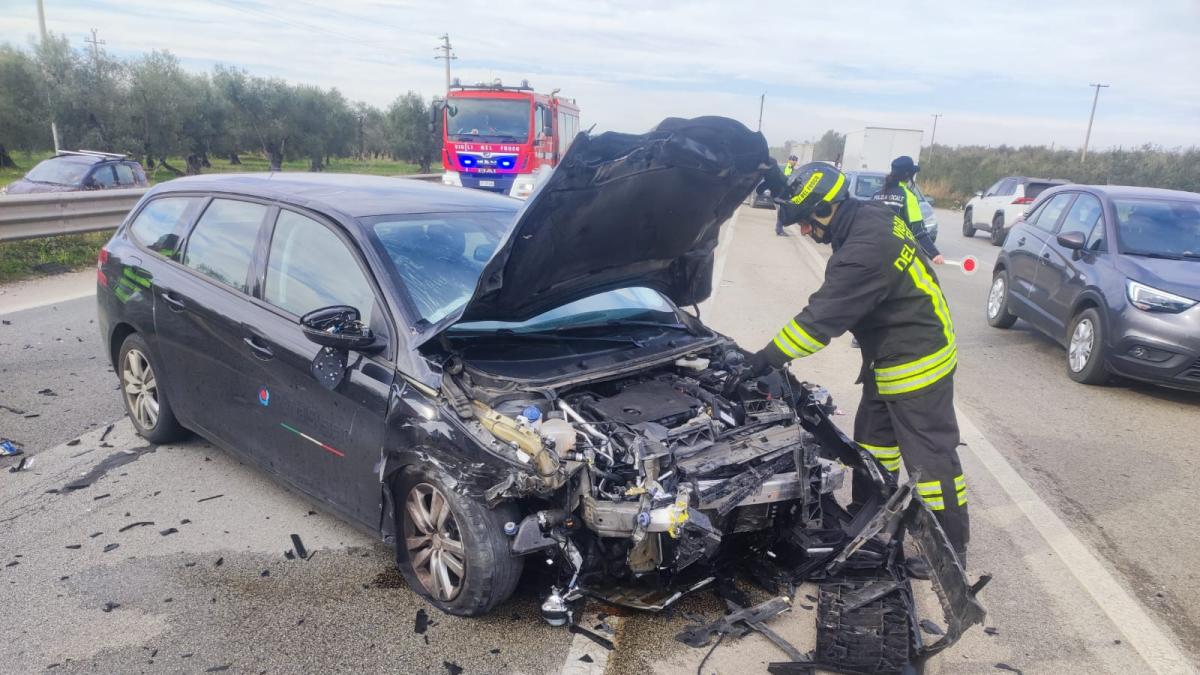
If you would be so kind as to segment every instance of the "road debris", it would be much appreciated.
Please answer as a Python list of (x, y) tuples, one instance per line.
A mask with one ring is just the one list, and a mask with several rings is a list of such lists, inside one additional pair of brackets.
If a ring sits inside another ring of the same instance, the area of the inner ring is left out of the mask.
[(1023, 675), (1023, 671), (1019, 669), (1002, 662), (999, 662), (994, 665), (994, 669), (1001, 670), (1016, 673), (1019, 675)]
[(100, 442), (104, 442), (107, 438), (110, 433), (111, 433), (115, 426), (114, 424), (109, 424), (105, 429), (99, 439)]
[(290, 537), (293, 544), (293, 548), (295, 555), (301, 559), (307, 560), (309, 556), (307, 551), (299, 535), (292, 533)]
[(106, 545), (103, 549), (104, 553), (110, 552), (119, 548), (119, 543), (111, 543)]
[(114, 468), (126, 465), (137, 460), (144, 454), (156, 451), (158, 446), (151, 444), (133, 448), (107, 456), (95, 465), (81, 477), (66, 484), (59, 490), (59, 494), (67, 495), (73, 492), (87, 488), (94, 484)]
[(999, 629), (995, 627), (988, 626), (983, 629), (985, 633), (990, 636), (994, 636), (1000, 633)]
[(461, 675), (464, 669), (455, 663), (447, 661), (443, 661), (443, 664), (446, 670), (449, 675)]
[(21, 471), (32, 465), (33, 461), (32, 459), (26, 456), (21, 458), (19, 462), (15, 465), (9, 468), (9, 473), (16, 473)]
[(220, 498), (224, 496), (223, 494), (217, 494), (197, 500), (197, 503), (200, 503)]
[(425, 609), (419, 608), (416, 613), (414, 623), (414, 633), (419, 634), (424, 634), (429, 626), (430, 625), (429, 616)]
[(136, 527), (147, 526), (151, 526), (155, 524), (154, 522), (150, 521), (138, 521), (126, 525), (118, 530), (119, 533), (122, 533), (128, 530), (132, 529)]
[(0, 438), (0, 457), (17, 456), (23, 454), (23, 450), (20, 446), (20, 444), (5, 438)]
[(119, 603), (108, 601), (101, 608), (103, 612), (108, 613), (121, 606)]
[(166, 536), (177, 533), (180, 531), (174, 527), (170, 527), (159, 532), (161, 536)]

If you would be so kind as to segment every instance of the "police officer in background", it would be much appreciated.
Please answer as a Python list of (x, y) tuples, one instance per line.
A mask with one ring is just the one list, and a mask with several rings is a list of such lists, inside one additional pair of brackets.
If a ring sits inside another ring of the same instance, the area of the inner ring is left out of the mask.
[[(956, 338), (948, 304), (926, 256), (921, 252), (908, 224), (880, 202), (849, 199), (845, 175), (827, 163), (810, 163), (794, 169), (790, 182), (791, 198), (780, 202), (780, 222), (800, 224), (801, 233), (833, 248), (822, 286), (809, 297), (808, 305), (775, 335), (774, 339), (752, 357), (745, 375), (761, 375), (792, 360), (812, 356), (848, 330), (861, 343), (863, 395), (855, 418), (854, 438), (887, 472), (898, 473), (902, 458), (910, 475), (916, 476), (916, 493), (937, 517), (964, 566), (969, 533), (966, 486), (957, 450), (959, 434), (953, 402), (953, 377), (957, 364)], [(777, 186), (784, 181), (776, 171), (765, 182)]]
[[(790, 154), (785, 165), (782, 169), (782, 173), (785, 179), (791, 176), (798, 162), (798, 157)], [(777, 236), (786, 236), (784, 230), (783, 214), (782, 210), (777, 209), (777, 219), (775, 229)], [(778, 195), (773, 191), (773, 197), (782, 197), (782, 194)]]
[(914, 180), (919, 168), (910, 156), (899, 156), (891, 162), (891, 171), (885, 178), (883, 188), (871, 198), (877, 201), (881, 201), (890, 207), (905, 221), (925, 255), (935, 264), (944, 264), (944, 258), (936, 246), (925, 225), (918, 198), (909, 187), (909, 183)]

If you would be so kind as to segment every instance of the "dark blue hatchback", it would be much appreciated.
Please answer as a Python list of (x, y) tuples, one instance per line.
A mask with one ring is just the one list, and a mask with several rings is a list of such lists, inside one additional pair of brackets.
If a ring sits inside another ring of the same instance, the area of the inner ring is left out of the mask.
[(1200, 391), (1200, 194), (1139, 187), (1067, 185), (1044, 192), (1021, 220), (1015, 223), (997, 260), (986, 308), (989, 325), (1007, 329), (1020, 317), (1067, 347), (1067, 373), (1074, 381), (1090, 384), (1102, 383), (1112, 374), (1184, 389)]

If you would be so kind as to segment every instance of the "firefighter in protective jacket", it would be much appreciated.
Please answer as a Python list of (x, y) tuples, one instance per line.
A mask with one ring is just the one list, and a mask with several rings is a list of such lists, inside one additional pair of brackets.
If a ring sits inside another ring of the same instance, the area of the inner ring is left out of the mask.
[(751, 359), (751, 372), (759, 373), (814, 354), (849, 330), (859, 342), (863, 357), (863, 396), (855, 418), (854, 439), (889, 472), (899, 472), (902, 458), (909, 473), (917, 477), (916, 492), (937, 517), (964, 564), (969, 534), (966, 485), (957, 451), (959, 432), (953, 404), (953, 377), (957, 362), (956, 338), (949, 308), (930, 264), (903, 219), (881, 203), (848, 199), (845, 175), (827, 163), (812, 163), (796, 168), (788, 180), (791, 199), (780, 205), (787, 223), (800, 223), (801, 232), (833, 247), (823, 284), (809, 299), (808, 305)]

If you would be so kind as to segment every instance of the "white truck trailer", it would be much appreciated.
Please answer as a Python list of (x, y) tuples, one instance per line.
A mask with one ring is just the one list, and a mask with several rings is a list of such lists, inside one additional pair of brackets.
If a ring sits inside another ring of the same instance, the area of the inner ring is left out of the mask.
[(923, 134), (923, 130), (874, 127), (867, 128), (846, 133), (841, 165), (842, 171), (873, 171), (886, 172), (890, 170), (891, 161), (898, 156), (907, 155), (919, 162)]

